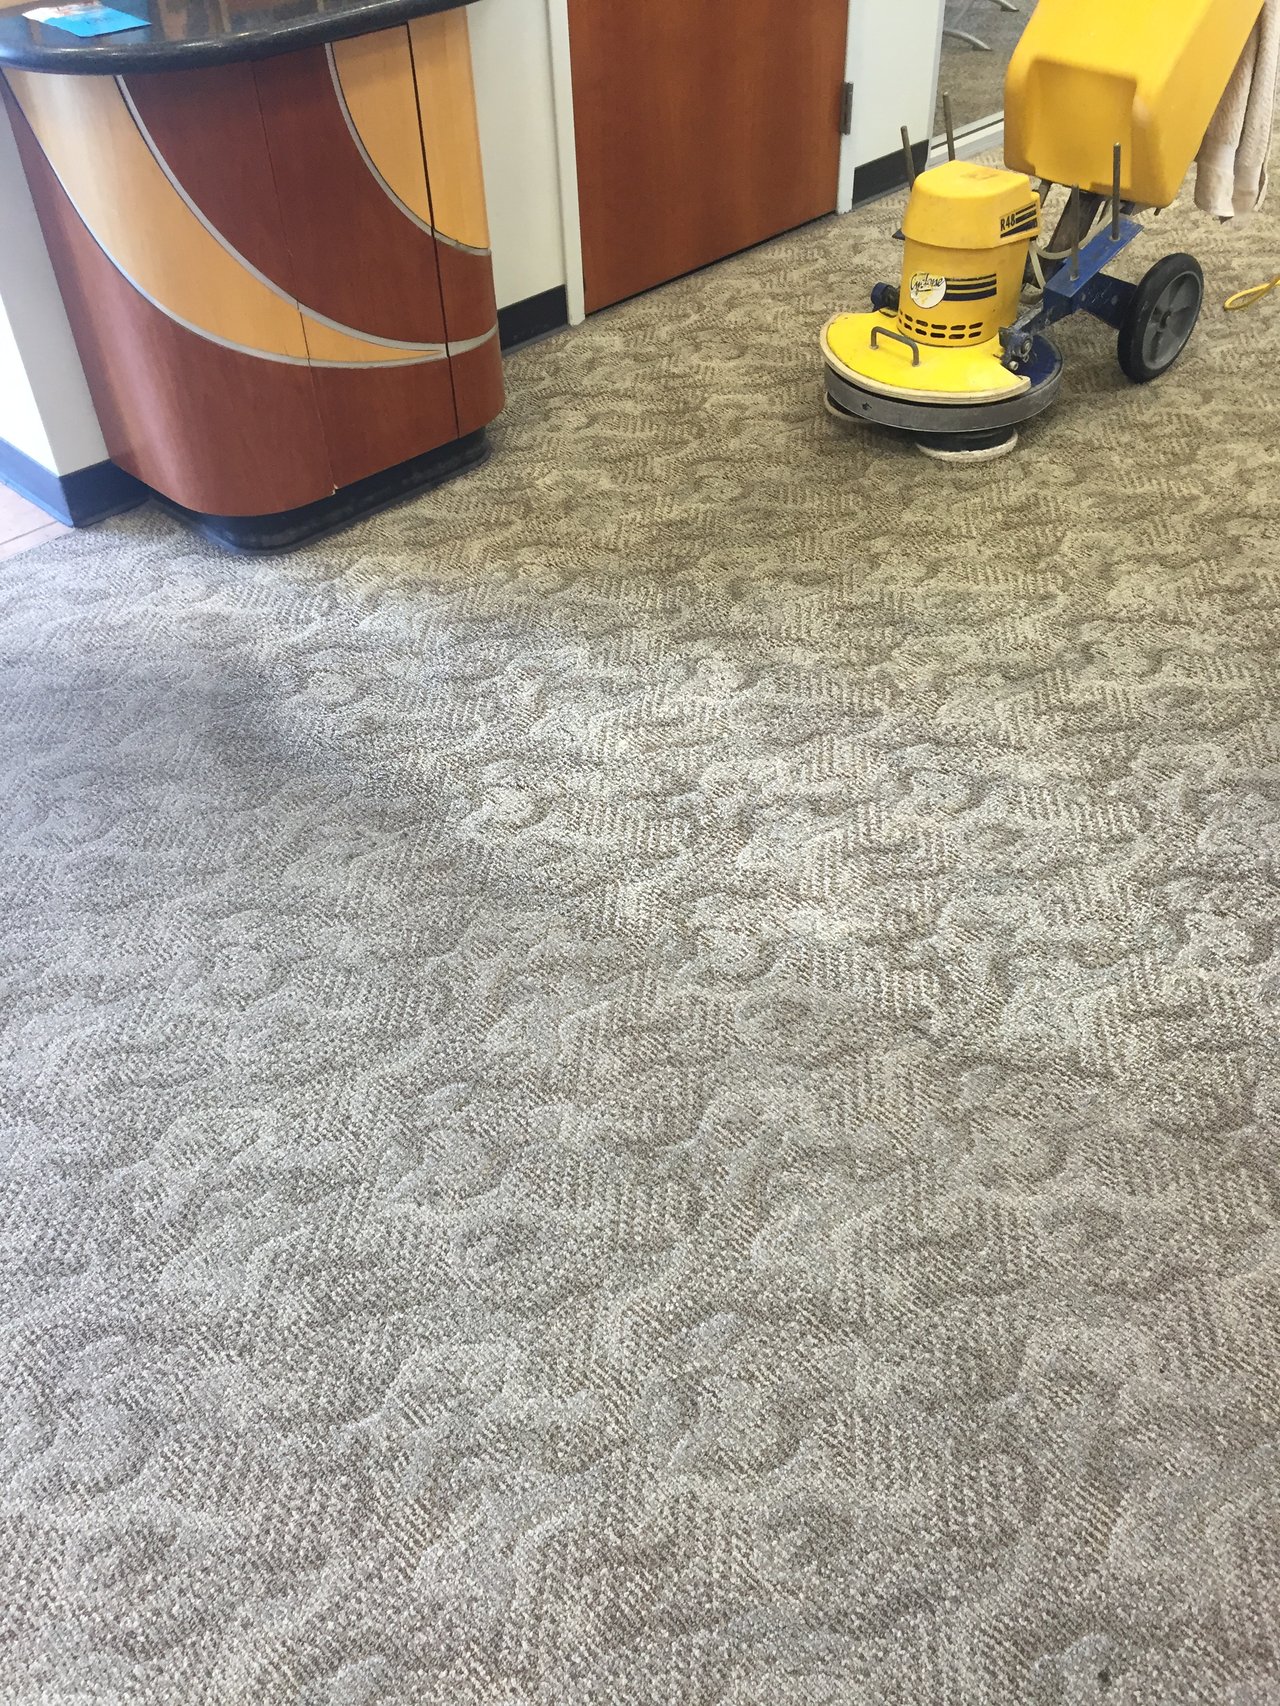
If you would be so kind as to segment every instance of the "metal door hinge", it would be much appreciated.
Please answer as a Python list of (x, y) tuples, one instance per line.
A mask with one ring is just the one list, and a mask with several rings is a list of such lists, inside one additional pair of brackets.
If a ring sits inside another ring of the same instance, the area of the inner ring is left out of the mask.
[(850, 136), (852, 131), (854, 86), (851, 82), (847, 82), (842, 85), (840, 128), (840, 133), (844, 136)]

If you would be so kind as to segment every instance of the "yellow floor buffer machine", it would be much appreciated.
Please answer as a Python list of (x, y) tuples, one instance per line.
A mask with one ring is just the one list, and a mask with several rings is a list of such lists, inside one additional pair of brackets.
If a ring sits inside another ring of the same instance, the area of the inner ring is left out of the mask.
[[(1187, 253), (1164, 256), (1137, 285), (1107, 274), (1109, 263), (1141, 233), (1140, 213), (1165, 208), (1177, 194), (1260, 13), (1263, 0), (1039, 0), (1011, 61), (1006, 84), (1006, 169), (958, 160), (948, 112), (948, 161), (915, 177), (908, 135), (903, 132), (912, 187), (901, 233), (906, 246), (901, 285), (876, 284), (870, 312), (837, 314), (821, 334), (828, 410), (838, 418), (906, 433), (927, 453), (944, 459), (997, 457), (1015, 446), (1018, 426), (1051, 406), (1061, 386), (1063, 358), (1044, 332), (1059, 320), (1082, 309), (1116, 330), (1120, 368), (1135, 383), (1151, 381), (1171, 368), (1194, 332), (1205, 294), (1201, 266)], [(1047, 247), (1041, 247), (1043, 209), (1055, 185), (1068, 190), (1067, 202)]]

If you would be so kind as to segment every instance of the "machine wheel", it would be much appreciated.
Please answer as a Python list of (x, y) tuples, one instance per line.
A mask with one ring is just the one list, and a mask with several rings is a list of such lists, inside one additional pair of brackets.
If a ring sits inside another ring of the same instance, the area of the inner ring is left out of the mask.
[(1138, 285), (1119, 333), (1118, 358), (1122, 371), (1133, 383), (1145, 383), (1160, 377), (1173, 365), (1190, 339), (1200, 315), (1204, 294), (1204, 276), (1199, 262), (1188, 253), (1165, 256), (1151, 268)]

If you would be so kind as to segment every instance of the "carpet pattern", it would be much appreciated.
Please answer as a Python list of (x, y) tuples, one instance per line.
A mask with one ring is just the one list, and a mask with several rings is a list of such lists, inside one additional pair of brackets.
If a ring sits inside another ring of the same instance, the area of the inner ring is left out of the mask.
[(946, 0), (946, 22), (969, 33), (988, 45), (985, 52), (951, 36), (943, 36), (934, 135), (940, 137), (945, 134), (942, 95), (950, 94), (957, 129), (991, 119), (1004, 111), (1004, 82), (1009, 63), (1034, 7), (1033, 0), (1019, 0), (1020, 10), (1011, 14), (991, 0)]
[[(1101, 326), (1068, 324), (1065, 397), (1008, 461), (957, 472), (823, 416), (814, 341), (824, 318), (897, 269), (892, 205), (809, 229), (517, 355), (490, 465), (435, 494), (289, 559), (230, 559), (146, 510), (0, 565), (0, 1025), (0, 1706), (1159, 1706), (1280, 1702), (1280, 1076), (1278, 311), (1210, 312), (1185, 362), (1157, 388), (1130, 389)], [(1186, 243), (1205, 257), (1213, 300), (1280, 267), (1278, 215), (1236, 234), (1175, 210), (1130, 257), (1135, 269)]]

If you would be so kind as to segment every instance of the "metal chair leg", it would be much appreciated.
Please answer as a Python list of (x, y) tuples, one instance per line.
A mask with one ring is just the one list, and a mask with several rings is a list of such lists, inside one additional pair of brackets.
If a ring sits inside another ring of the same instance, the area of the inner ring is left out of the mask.
[[(978, 51), (987, 52), (992, 51), (991, 44), (983, 40), (978, 36), (960, 27), (973, 7), (974, 0), (969, 0), (961, 6), (955, 25), (944, 24), (943, 35), (964, 43)], [(1017, 14), (1021, 8), (1011, 0), (992, 0), (1003, 12)]]

